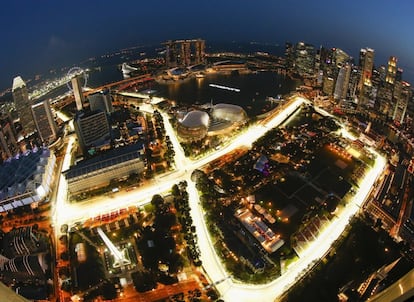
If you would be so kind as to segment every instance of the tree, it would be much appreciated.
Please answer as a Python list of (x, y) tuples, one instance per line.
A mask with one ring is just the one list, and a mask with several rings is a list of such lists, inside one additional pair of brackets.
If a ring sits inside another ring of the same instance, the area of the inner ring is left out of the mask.
[(62, 260), (66, 261), (69, 260), (69, 256), (67, 252), (65, 251), (66, 252), (62, 252), (60, 256)]
[(68, 237), (67, 235), (63, 235), (59, 237), (59, 240), (61, 244), (67, 246), (68, 242)]
[(180, 196), (180, 192), (179, 188), (177, 184), (174, 184), (171, 190), (172, 191), (172, 195), (176, 197)]
[(71, 279), (67, 279), (63, 281), (61, 285), (61, 289), (66, 292), (71, 292), (72, 284)]
[(157, 194), (153, 196), (151, 202), (152, 205), (157, 208), (161, 206), (164, 202), (164, 200), (162, 196), (158, 194)]
[(140, 272), (135, 272), (131, 274), (131, 275), (135, 289), (139, 292), (145, 292), (156, 288), (157, 284), (155, 279), (153, 275), (149, 272), (144, 272), (138, 273)]
[(117, 292), (116, 288), (114, 284), (109, 282), (105, 282), (102, 288), (102, 295), (105, 300), (111, 300), (116, 298), (117, 296)]

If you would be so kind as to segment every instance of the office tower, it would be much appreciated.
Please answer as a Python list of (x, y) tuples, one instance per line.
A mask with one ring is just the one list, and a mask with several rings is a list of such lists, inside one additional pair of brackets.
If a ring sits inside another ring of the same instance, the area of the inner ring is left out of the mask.
[(358, 104), (359, 110), (367, 109), (372, 107), (374, 101), (372, 98), (372, 78), (374, 58), (374, 50), (369, 48), (360, 49), (359, 68), (360, 72), (360, 76), (357, 89), (358, 93)]
[(388, 64), (386, 74), (386, 82), (393, 85), (395, 83), (397, 71), (397, 58), (393, 56), (391, 56), (388, 61)]
[(330, 96), (332, 95), (334, 91), (334, 87), (335, 81), (332, 77), (324, 77), (323, 81), (323, 85), (322, 89), (324, 94)]
[(300, 42), (296, 44), (295, 51), (295, 68), (297, 73), (302, 76), (311, 76), (314, 74), (315, 62), (315, 58), (316, 52), (314, 46), (309, 44), (305, 44), (304, 42)]
[(318, 51), (318, 52), (320, 63), (320, 67), (322, 70), (326, 70), (327, 66), (333, 63), (333, 53), (332, 49), (329, 49), (322, 46), (321, 45)]
[(81, 76), (82, 75), (76, 75), (71, 79), (72, 87), (75, 99), (76, 105), (77, 110), (80, 111), (83, 109), (83, 105), (85, 101), (82, 89)]
[(395, 81), (402, 81), (402, 79), (403, 69), (401, 68), (397, 68), (395, 79)]
[(79, 111), (76, 116), (74, 122), (75, 131), (79, 140), (79, 144), (84, 155), (87, 152), (92, 149), (99, 149), (104, 147), (109, 146), (111, 137), (110, 134), (110, 129), (106, 113), (99, 110), (95, 111), (85, 112)]
[(349, 97), (353, 99), (355, 99), (359, 81), (360, 76), (360, 72), (358, 68), (356, 66), (352, 66), (351, 68), (351, 72), (350, 76), (349, 85), (348, 92), (349, 90)]
[(45, 100), (35, 104), (31, 106), (33, 117), (39, 136), (43, 143), (47, 144), (55, 140), (57, 136), (57, 129), (55, 121), (51, 110), (49, 100)]
[(30, 107), (31, 103), (29, 99), (28, 92), (27, 88), (25, 83), (20, 76), (15, 77), (13, 81), (12, 92), (16, 110), (20, 119), (20, 123), (22, 127), (24, 134), (27, 135), (32, 134), (35, 130), (35, 126), (31, 112)]
[(351, 68), (350, 64), (346, 63), (346, 64), (342, 66), (339, 72), (336, 83), (334, 93), (334, 98), (337, 100), (345, 99), (346, 98), (349, 85), (350, 78), (351, 72)]
[(360, 50), (359, 66), (360, 66), (361, 71), (361, 75), (358, 87), (358, 90), (361, 92), (363, 89), (364, 85), (369, 86), (371, 86), (371, 80), (374, 63), (374, 50), (370, 48), (365, 48)]
[(336, 79), (338, 71), (338, 68), (335, 63), (334, 57), (334, 53), (335, 49), (331, 49), (325, 48), (321, 46), (317, 52), (315, 59), (315, 72), (319, 73), (321, 70), (323, 73), (324, 77), (329, 77), (335, 79)]
[[(379, 80), (378, 84), (381, 85), (386, 82), (387, 68), (386, 66), (382, 65), (375, 69), (375, 70), (378, 74)], [(374, 75), (375, 77), (375, 74)], [(375, 83), (374, 84), (375, 86)]]
[(321, 71), (323, 71), (323, 65), (321, 61), (321, 51), (322, 47), (320, 47), (317, 51), (315, 48), (315, 52), (314, 69), (314, 73), (317, 74)]
[(393, 93), (393, 85), (389, 84), (390, 83), (385, 83), (385, 84), (379, 87), (377, 95), (377, 100), (379, 103), (379, 112), (385, 117), (387, 117), (391, 115), (390, 111), (393, 109), (391, 105), (392, 105)]
[(400, 82), (395, 82), (393, 100), (393, 104), (394, 106), (392, 118), (396, 123), (402, 124), (404, 121), (408, 103), (412, 96), (411, 86), (409, 83), (402, 81), (398, 81)]
[(91, 111), (93, 111), (100, 110), (109, 114), (113, 112), (112, 99), (109, 89), (105, 89), (103, 90), (95, 93), (88, 96), (89, 103)]
[(350, 56), (344, 51), (338, 48), (334, 48), (333, 51), (333, 61), (338, 68), (340, 68), (350, 61)]
[(3, 160), (15, 156), (19, 151), (19, 147), (16, 138), (17, 134), (10, 114), (3, 114), (0, 118), (0, 156)]
[(286, 42), (285, 45), (285, 68), (289, 71), (291, 71), (294, 65), (294, 49), (293, 45), (290, 42)]
[(8, 146), (6, 138), (3, 132), (4, 131), (0, 131), (0, 162), (8, 158), (12, 157), (12, 154)]

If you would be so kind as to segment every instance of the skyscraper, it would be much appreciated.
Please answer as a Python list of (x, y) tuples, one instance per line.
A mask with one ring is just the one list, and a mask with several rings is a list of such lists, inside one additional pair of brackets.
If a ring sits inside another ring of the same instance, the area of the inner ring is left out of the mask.
[(350, 61), (350, 57), (346, 52), (341, 49), (337, 48), (334, 48), (333, 51), (333, 60), (336, 66), (339, 68), (343, 66), (348, 62)]
[(193, 63), (198, 64), (205, 63), (205, 40), (199, 39), (197, 39), (195, 43), (195, 62)]
[(379, 87), (377, 95), (377, 100), (379, 103), (379, 111), (380, 113), (384, 118), (391, 117), (390, 111), (394, 109), (392, 108), (393, 90), (393, 85), (389, 84), (390, 83), (385, 83), (385, 84)]
[(338, 75), (335, 87), (334, 94), (334, 98), (338, 100), (347, 98), (346, 97), (349, 85), (351, 71), (351, 67), (350, 64), (345, 64), (345, 65), (341, 67)]
[(371, 85), (371, 81), (372, 73), (374, 65), (374, 50), (370, 48), (364, 48), (360, 50), (360, 54), (359, 63), (361, 71), (361, 77), (359, 82), (358, 89), (361, 93), (362, 90), (364, 85), (370, 86)]
[(164, 43), (166, 47), (166, 65), (168, 68), (180, 66), (181, 67), (185, 67), (194, 64), (200, 64), (205, 63), (205, 40), (199, 39), (193, 39), (189, 40), (176, 40), (174, 41), (170, 40)]
[(0, 158), (5, 159), (9, 158), (17, 154), (19, 150), (19, 147), (17, 143), (16, 136), (17, 134), (10, 114), (4, 114), (0, 116)]
[(32, 113), (39, 136), (42, 141), (47, 144), (52, 141), (56, 139), (57, 135), (57, 129), (52, 113), (49, 102), (47, 99), (31, 106)]
[(82, 152), (85, 154), (91, 149), (96, 148), (100, 148), (109, 145), (111, 137), (110, 133), (110, 129), (106, 113), (102, 111), (99, 110), (95, 111), (85, 112), (79, 111), (75, 118), (74, 123), (75, 131), (77, 135)]
[(335, 84), (335, 80), (331, 77), (324, 77), (323, 81), (323, 85), (322, 87), (323, 93), (329, 96), (333, 96), (332, 95), (334, 91)]
[(85, 99), (82, 91), (81, 76), (82, 75), (75, 75), (71, 80), (73, 91), (75, 99), (76, 105), (77, 110), (80, 111), (83, 109), (83, 105), (85, 101)]
[(400, 124), (404, 122), (405, 115), (407, 110), (407, 106), (412, 96), (411, 86), (408, 82), (400, 81), (395, 83), (393, 99), (393, 103), (394, 107), (392, 118), (395, 122), (400, 123)]
[(16, 76), (13, 80), (12, 92), (16, 110), (20, 119), (20, 123), (25, 135), (29, 135), (35, 131), (35, 126), (30, 107), (31, 103), (29, 99), (28, 92), (27, 88), (25, 83), (20, 76)]
[(391, 56), (388, 61), (388, 64), (386, 74), (386, 82), (393, 85), (396, 79), (397, 69), (397, 58), (393, 56)]
[(312, 75), (314, 74), (315, 64), (315, 59), (316, 51), (314, 46), (310, 44), (307, 44), (303, 42), (300, 42), (296, 44), (295, 51), (295, 68), (297, 73), (302, 76), (307, 76)]
[(181, 43), (180, 62), (182, 63), (179, 65), (188, 66), (191, 64), (191, 46), (190, 41), (185, 41)]
[(290, 72), (294, 65), (294, 49), (293, 45), (289, 42), (286, 42), (285, 45), (285, 68)]
[(88, 96), (89, 103), (91, 111), (100, 110), (109, 114), (113, 112), (112, 99), (112, 97), (109, 90), (108, 89), (104, 89), (104, 90), (94, 93)]

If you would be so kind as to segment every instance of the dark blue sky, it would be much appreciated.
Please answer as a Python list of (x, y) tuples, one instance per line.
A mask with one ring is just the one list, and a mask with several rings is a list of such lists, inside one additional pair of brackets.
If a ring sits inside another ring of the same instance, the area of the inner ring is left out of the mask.
[(399, 57), (399, 64), (404, 70), (404, 78), (414, 83), (414, 2), (410, 0), (346, 0), (341, 1), (309, 0), (206, 0), (202, 1), (136, 0), (74, 0), (68, 1), (44, 0), (40, 1), (28, 0), (20, 1), (5, 1), (1, 4), (0, 21), (0, 30), (3, 44), (0, 59), (0, 88), (11, 87), (13, 76), (20, 75), (24, 78), (54, 67), (73, 65), (89, 57), (103, 54), (109, 51), (145, 43), (156, 43), (168, 39), (201, 37), (209, 41), (256, 41), (283, 44), (288, 40), (292, 42), (303, 41), (316, 45), (336, 46), (355, 56), (361, 47), (370, 47), (376, 50), (376, 65), (386, 64), (387, 59), (391, 54)]

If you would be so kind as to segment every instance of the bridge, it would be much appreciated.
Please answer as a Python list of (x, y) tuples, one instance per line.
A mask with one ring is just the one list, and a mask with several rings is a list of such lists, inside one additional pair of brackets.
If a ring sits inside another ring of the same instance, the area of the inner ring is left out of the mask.
[[(142, 75), (126, 79), (111, 83), (99, 86), (100, 87), (93, 88), (83, 92), (85, 97), (94, 93), (101, 91), (106, 88), (110, 88), (117, 87), (117, 90), (121, 91), (127, 88), (135, 85), (142, 84), (150, 82), (155, 79), (149, 74)], [(74, 102), (74, 98), (73, 94), (53, 105), (55, 110), (59, 110), (73, 102)]]

